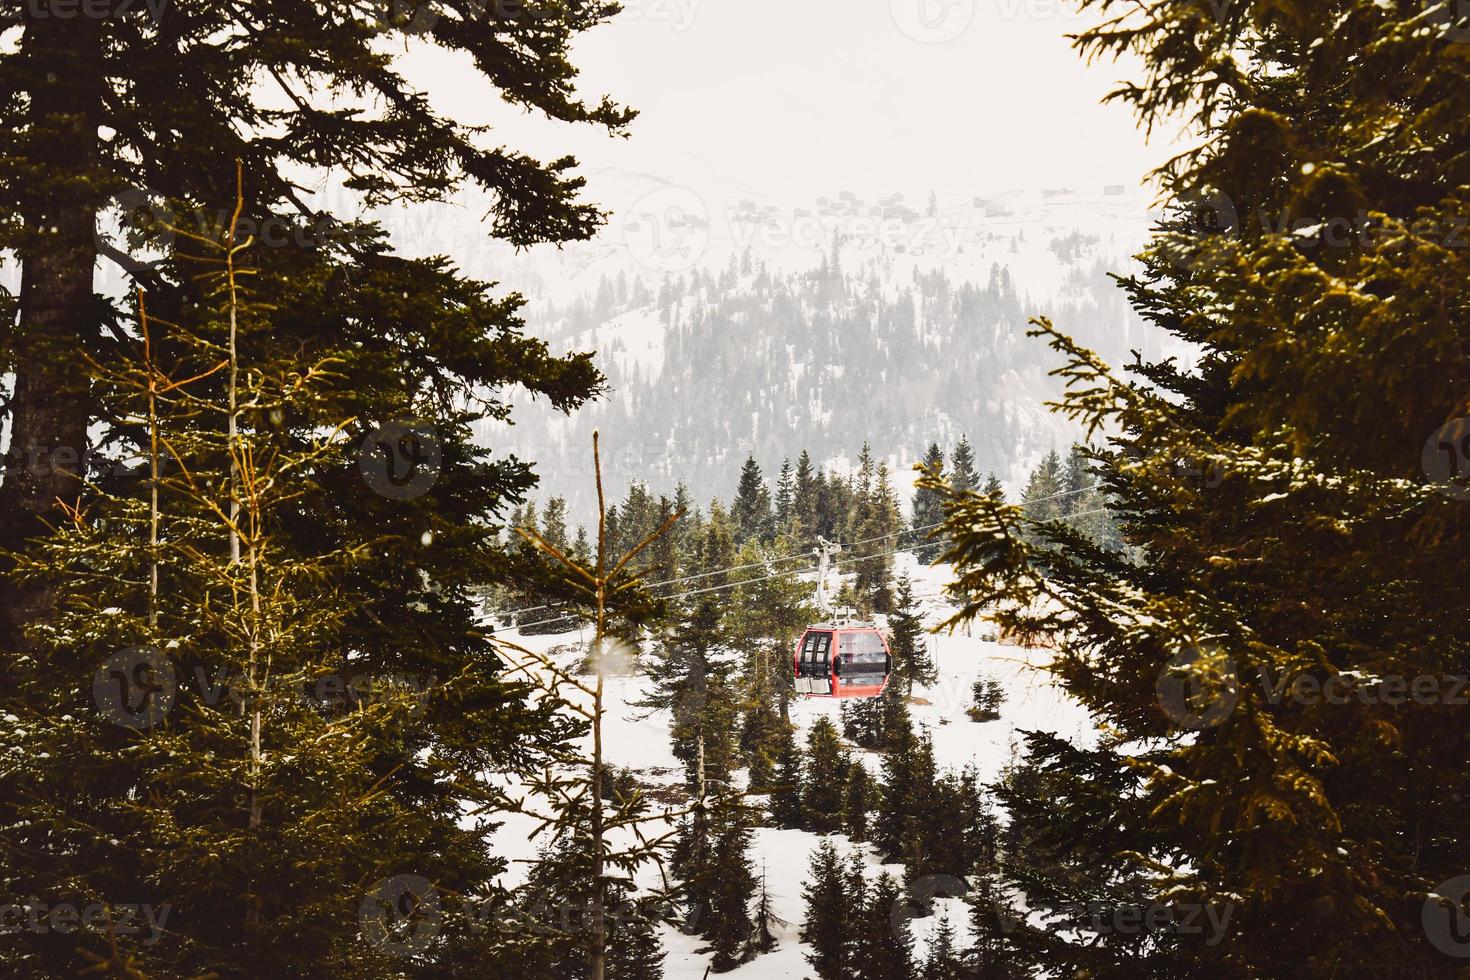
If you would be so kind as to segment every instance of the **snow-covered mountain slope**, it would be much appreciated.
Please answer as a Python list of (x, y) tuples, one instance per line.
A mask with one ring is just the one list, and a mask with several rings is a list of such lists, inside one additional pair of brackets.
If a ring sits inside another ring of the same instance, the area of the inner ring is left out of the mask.
[[(1094, 745), (1095, 732), (1084, 710), (1056, 687), (1041, 668), (1047, 653), (1000, 644), (961, 632), (930, 637), (940, 679), (930, 688), (916, 688), (910, 711), (915, 724), (931, 731), (939, 768), (957, 769), (973, 763), (983, 781), (993, 781), (1014, 757), (1020, 730), (1052, 731), (1080, 745)], [(765, 868), (776, 914), (783, 921), (777, 949), (725, 975), (736, 978), (813, 978), (799, 936), (804, 917), (802, 893), (811, 854), (823, 838), (804, 831), (762, 827), (755, 832), (749, 856), (757, 870)], [(676, 785), (682, 782), (682, 767), (670, 751), (668, 711), (643, 717), (629, 705), (646, 693), (646, 681), (637, 675), (607, 680), (604, 746), (610, 766), (631, 769), (644, 786)], [(926, 625), (936, 625), (951, 611), (940, 595), (950, 572), (948, 566), (924, 566), (902, 554), (897, 572), (910, 574), (922, 603)], [(709, 958), (697, 951), (703, 942), (671, 928), (662, 929), (667, 980), (701, 980)], [(1007, 697), (1000, 721), (976, 724), (966, 715), (974, 679), (982, 673), (1001, 682)], [(961, 900), (936, 900), (936, 915), (910, 923), (920, 955), (943, 915), (963, 940), (969, 939), (966, 912)], [(532, 821), (512, 816), (493, 838), (500, 854), (521, 863), (535, 858), (537, 842), (528, 839)], [(839, 726), (837, 702), (812, 699), (793, 702), (791, 714), (801, 740), (818, 717), (826, 716)], [(867, 846), (852, 844), (838, 835), (839, 852), (863, 849), (872, 877), (886, 870), (902, 880), (901, 865), (882, 866)], [(519, 643), (542, 650), (578, 641), (578, 633), (552, 636), (513, 637)], [(881, 755), (854, 748), (855, 753), (877, 774)], [(510, 885), (522, 879), (526, 865), (519, 863), (506, 881)], [(647, 887), (657, 880), (651, 866), (642, 880)]]
[(684, 481), (697, 501), (728, 495), (740, 463), (752, 453), (769, 475), (803, 450), (840, 471), (866, 441), (895, 472), (907, 470), (932, 440), (949, 447), (966, 435), (975, 447), (978, 465), (1015, 487), (1039, 457), (1076, 439), (1076, 428), (1043, 407), (1062, 390), (1048, 374), (1059, 362), (1040, 339), (1026, 337), (1031, 317), (1044, 316), (1113, 363), (1127, 361), (1133, 349), (1157, 356), (1161, 342), (1134, 314), (1110, 274), (1127, 272), (1152, 220), (1144, 194), (1111, 188), (1017, 192), (959, 201), (907, 201), (897, 193), (866, 200), (844, 191), (786, 208), (751, 197), (724, 199), (639, 175), (623, 175), (615, 184), (629, 201), (597, 240), (523, 259), (499, 272), (528, 283), (528, 326), (560, 350), (592, 350), (609, 381), (606, 396), (567, 419), (535, 403), (517, 404), (516, 426), (488, 425), (478, 435), (487, 445), (537, 461), (544, 493), (571, 497), (574, 515), (585, 511), (591, 430), (602, 431), (608, 482), (614, 493), (638, 480), (665, 494)]

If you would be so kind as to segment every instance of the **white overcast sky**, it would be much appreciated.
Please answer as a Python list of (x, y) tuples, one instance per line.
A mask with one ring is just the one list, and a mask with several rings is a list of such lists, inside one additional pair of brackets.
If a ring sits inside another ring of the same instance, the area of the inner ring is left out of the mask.
[(1171, 149), (1157, 137), (1148, 145), (1124, 105), (1100, 106), (1100, 101), (1119, 79), (1136, 75), (1135, 65), (1109, 62), (1084, 63), (1065, 36), (1086, 23), (1070, 4), (1055, 0), (630, 0), (619, 19), (582, 37), (573, 54), (583, 73), (579, 88), (589, 98), (606, 94), (641, 111), (628, 140), (616, 140), (582, 128), (552, 127), (500, 104), (472, 72), (435, 49), (415, 48), (406, 55), (406, 71), (429, 90), (437, 106), (462, 120), (494, 123), (501, 143), (545, 157), (572, 152), (596, 185), (600, 170), (641, 171), (694, 188), (713, 183), (785, 201), (849, 188), (864, 195), (891, 190), (957, 196), (1066, 185), (1080, 189), (1105, 183), (1136, 185)]

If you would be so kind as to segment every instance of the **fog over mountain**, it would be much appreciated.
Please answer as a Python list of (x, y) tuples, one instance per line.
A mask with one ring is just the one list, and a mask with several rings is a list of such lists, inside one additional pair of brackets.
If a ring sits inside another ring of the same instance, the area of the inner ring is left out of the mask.
[(750, 453), (770, 476), (804, 449), (828, 469), (843, 472), (866, 439), (895, 472), (908, 469), (932, 440), (948, 449), (964, 434), (973, 443), (981, 470), (993, 470), (1013, 489), (1043, 453), (1068, 446), (1078, 433), (1043, 406), (1061, 387), (1048, 373), (1059, 363), (1042, 342), (1026, 336), (1029, 318), (1046, 315), (1115, 365), (1128, 361), (1132, 349), (1155, 355), (1159, 341), (1128, 306), (1110, 273), (1126, 274), (1153, 218), (1145, 192), (1118, 186), (1043, 188), (947, 200), (922, 191), (866, 196), (843, 189), (789, 206), (728, 190), (699, 192), (643, 175), (623, 175), (614, 218), (598, 240), (566, 249), (504, 257), (498, 272), (526, 294), (528, 329), (560, 350), (593, 350), (609, 381), (605, 397), (567, 417), (534, 403), (517, 406), (516, 426), (488, 426), (480, 433), (486, 444), (536, 460), (544, 494), (565, 494), (578, 514), (589, 501), (591, 432), (600, 429), (612, 493), (637, 480), (668, 494), (682, 478), (697, 501), (730, 494), (729, 477)]

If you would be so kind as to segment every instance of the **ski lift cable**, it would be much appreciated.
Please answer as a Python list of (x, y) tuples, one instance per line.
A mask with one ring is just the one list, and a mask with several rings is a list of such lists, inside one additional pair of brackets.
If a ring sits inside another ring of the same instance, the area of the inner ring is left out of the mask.
[[(753, 568), (766, 567), (772, 564), (792, 561), (807, 558), (805, 554), (795, 554), (766, 561), (728, 567), (691, 575), (645, 584), (644, 589), (654, 589), (670, 585), (675, 585), (737, 571)], [(907, 528), (896, 533), (882, 534), (850, 543), (845, 547), (853, 547), (892, 537), (898, 537), (940, 527), (944, 520), (925, 525)], [(1095, 485), (1061, 492), (1025, 502), (1027, 504), (1035, 504), (1097, 489)], [(501, 615), (514, 616), (529, 612), (556, 608), (566, 603), (550, 603), (507, 611)], [(815, 569), (807, 569), (785, 574), (799, 574)], [(677, 598), (680, 596), (669, 596), (665, 598)], [(843, 564), (852, 559), (837, 563)], [(1080, 514), (1071, 516), (1086, 516)]]
[[(677, 599), (720, 591), (788, 576), (817, 572), (817, 566), (774, 573), (755, 578), (687, 591), (662, 598)], [(568, 614), (527, 624), (513, 625), (490, 631), (489, 635), (532, 628), (580, 618), (580, 614)], [(833, 563), (833, 566), (848, 564), (912, 552), (926, 545), (917, 544), (904, 548), (846, 559)], [(1068, 520), (1107, 512), (1107, 507), (1066, 515), (1061, 520)]]

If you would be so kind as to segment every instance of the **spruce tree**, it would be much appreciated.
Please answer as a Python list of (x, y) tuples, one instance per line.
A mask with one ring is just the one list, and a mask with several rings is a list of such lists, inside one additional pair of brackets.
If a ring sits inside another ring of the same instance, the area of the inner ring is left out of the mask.
[[(349, 4), (307, 17), (288, 5), (248, 9), (220, 0), (176, 0), (166, 4), (104, 4), (107, 15), (63, 16), (46, 4), (8, 5), (0, 14), (0, 31), (17, 38), (0, 56), (3, 122), (3, 247), (20, 260), (18, 326), (0, 341), (0, 360), (16, 377), (0, 503), (7, 514), (0, 551), (18, 551), (55, 519), (54, 501), (78, 498), (79, 466), (54, 465), (58, 452), (84, 460), (100, 449), (111, 466), (139, 448), (135, 426), (99, 426), (105, 446), (89, 439), (89, 424), (109, 421), (90, 383), (90, 362), (117, 363), (138, 335), (127, 323), (126, 301), (94, 293), (92, 272), (100, 260), (147, 289), (157, 316), (182, 323), (201, 298), (187, 262), (188, 234), (216, 239), (234, 201), (236, 160), (245, 161), (245, 221), (262, 265), (293, 282), (293, 293), (272, 318), (274, 336), (322, 355), (340, 354), (343, 382), (331, 411), (362, 420), (358, 440), (408, 406), (410, 393), (434, 390), (433, 425), (444, 442), (468, 434), (468, 421), (505, 415), (507, 405), (491, 397), (469, 412), (453, 407), (469, 394), (524, 383), (566, 408), (590, 396), (598, 379), (585, 355), (558, 358), (519, 332), (519, 298), (492, 299), (488, 285), (464, 278), (444, 259), (406, 259), (393, 254), (379, 228), (345, 219), (298, 191), (330, 166), (364, 204), (447, 200), (464, 187), (487, 193), (492, 221), (485, 235), (519, 245), (589, 239), (602, 221), (595, 207), (576, 200), (582, 184), (569, 157), (547, 163), (478, 137), (479, 128), (441, 115), (384, 53), (414, 38), (465, 60), (494, 91), (549, 119), (623, 132), (633, 114), (603, 98), (585, 102), (575, 93), (569, 47), (580, 33), (610, 18), (615, 8), (600, 3), (526, 15), (486, 15), (482, 4), (463, 0), (405, 19)], [(440, 485), (461, 488), (466, 503), (424, 502), (417, 523), (438, 510), (466, 542), (444, 541), (448, 567), (469, 565), (482, 535), (460, 507), (482, 520), (531, 482), (524, 463), (448, 454)], [(327, 554), (339, 525), (397, 533), (408, 515), (390, 515), (368, 494), (345, 493), (356, 467), (345, 459), (333, 504), (311, 499), (311, 518), (293, 530), (304, 550)], [(24, 629), (56, 604), (56, 587), (33, 581), (24, 589), (7, 576), (0, 584), (0, 647), (24, 647)], [(403, 617), (406, 635), (446, 636), (469, 628), (466, 618), (433, 629), (441, 613)], [(360, 574), (386, 577), (386, 568), (412, 567), (403, 547), (391, 546)], [(126, 231), (153, 246), (144, 254), (104, 233), (121, 212)], [(304, 439), (320, 420), (319, 407), (282, 421)], [(374, 91), (373, 106), (341, 112), (338, 92)], [(384, 647), (403, 647), (402, 637), (383, 637)]]
[(606, 976), (608, 980), (663, 980), (665, 953), (655, 926), (656, 916), (647, 903), (625, 902), (622, 906), (627, 910), (613, 926), (609, 947)]
[(711, 851), (709, 913), (703, 933), (713, 950), (712, 967), (716, 973), (728, 972), (753, 954), (756, 926), (751, 913), (757, 883), (748, 853), (752, 835), (749, 819), (743, 808), (731, 807), (729, 816), (715, 826)]
[(821, 980), (851, 980), (849, 932), (846, 926), (848, 915), (848, 898), (843, 872), (835, 847), (831, 841), (824, 839), (813, 853), (803, 889), (805, 912), (801, 940), (812, 948), (803, 955)]
[(967, 438), (963, 435), (951, 454), (951, 471), (950, 482), (957, 490), (975, 490), (979, 485), (979, 477), (975, 467), (974, 452)]
[(1427, 976), (1446, 968), (1422, 920), (1437, 885), (1470, 867), (1470, 842), (1455, 820), (1468, 792), (1463, 725), (1445, 729), (1446, 704), (1297, 696), (1328, 679), (1357, 692), (1360, 678), (1438, 678), (1465, 671), (1470, 642), (1453, 622), (1463, 607), (1470, 514), (1457, 496), (1458, 450), (1447, 426), (1466, 414), (1464, 293), (1470, 250), (1445, 244), (1465, 211), (1470, 166), (1463, 14), (1441, 4), (1241, 2), (1219, 16), (1188, 0), (1156, 0), (1078, 38), (1087, 54), (1138, 57), (1143, 76), (1118, 92), (1147, 122), (1178, 113), (1199, 122), (1204, 141), (1158, 175), (1171, 207), (1144, 255), (1144, 272), (1124, 283), (1136, 309), (1200, 353), (1191, 363), (1138, 362), (1126, 378), (1066, 336), (1066, 324), (1038, 323), (1072, 385), (1063, 408), (1087, 430), (1111, 434), (1105, 489), (1128, 543), (1146, 548), (1146, 562), (1123, 561), (1069, 528), (1046, 528), (1028, 543), (1014, 511), (957, 495), (953, 500), (954, 558), (971, 614), (999, 602), (998, 620), (1012, 632), (1042, 631), (1060, 645), (1052, 667), (1067, 689), (1117, 735), (1108, 758), (1067, 760), (1090, 783), (1113, 769), (1145, 777), (1146, 806), (1097, 794), (1109, 854), (1135, 854), (1159, 876), (1158, 892), (1236, 905), (1236, 922), (1211, 961), (1240, 975), (1346, 976), (1378, 971)]
[(912, 722), (908, 709), (908, 701), (901, 684), (892, 681), (877, 699), (878, 713), (878, 728), (880, 735), (879, 743), (876, 748), (887, 751), (900, 747), (913, 738)]
[(774, 498), (774, 533), (781, 535), (789, 535), (793, 532), (795, 513), (794, 507), (795, 491), (795, 480), (789, 457), (783, 459), (777, 480)]
[(845, 787), (843, 804), (846, 835), (853, 841), (863, 841), (867, 839), (870, 816), (878, 801), (879, 795), (877, 784), (862, 761), (855, 758), (850, 765)]
[(898, 579), (895, 604), (889, 618), (891, 631), (890, 649), (893, 660), (893, 685), (902, 687), (904, 695), (911, 696), (914, 685), (929, 686), (938, 681), (938, 671), (930, 655), (920, 615), (914, 599), (911, 581), (906, 573)]
[(747, 458), (740, 475), (735, 498), (731, 506), (730, 516), (735, 526), (735, 541), (737, 545), (753, 540), (759, 542), (767, 541), (774, 532), (774, 518), (769, 488), (753, 456)]
[(747, 961), (762, 953), (770, 952), (780, 944), (773, 929), (785, 924), (774, 911), (767, 872), (763, 864), (758, 895), (752, 912), (755, 928), (748, 951), (743, 959)]
[(1022, 493), (1021, 501), (1024, 514), (1029, 521), (1038, 522), (1057, 520), (1064, 516), (1068, 510), (1067, 498), (1062, 496), (1065, 490), (1063, 466), (1059, 455), (1053, 450), (1046, 454), (1031, 475)]
[(894, 911), (905, 899), (902, 889), (892, 876), (884, 872), (872, 886), (863, 909), (856, 939), (854, 960), (855, 980), (913, 980), (915, 973), (913, 958), (913, 941), (907, 916), (895, 916)]
[[(912, 523), (915, 535), (921, 540), (939, 531), (938, 525), (943, 518), (939, 497), (931, 490), (925, 487), (917, 487), (912, 498)], [(931, 443), (919, 465), (926, 471), (930, 470), (944, 474), (944, 454), (937, 443)], [(943, 549), (937, 540), (924, 545), (914, 552), (918, 560), (931, 565)]]
[(958, 948), (954, 929), (946, 914), (941, 914), (939, 922), (929, 943), (929, 948), (922, 967), (919, 972), (919, 980), (964, 980), (964, 966), (962, 956)]
[[(391, 670), (354, 632), (374, 547), (349, 532), (342, 547), (321, 554), (298, 533), (302, 514), (331, 504), (335, 476), (356, 463), (357, 446), (342, 410), (336, 357), (278, 339), (274, 327), (287, 284), (251, 264), (252, 243), (237, 232), (244, 201), (238, 185), (234, 215), (218, 239), (193, 237), (202, 301), (184, 322), (158, 322), (140, 291), (135, 310), (138, 345), (109, 361), (92, 361), (98, 400), (112, 416), (136, 425), (145, 465), (88, 487), (63, 523), (16, 558), (19, 586), (65, 597), (65, 610), (32, 637), (37, 653), (17, 658), (18, 684), (4, 692), (7, 786), (3, 847), (10, 884), (17, 894), (122, 905), (189, 902), (156, 945), (90, 928), (63, 942), (44, 942), (21, 958), (27, 973), (287, 975), (314, 969), (326, 976), (386, 976), (402, 951), (430, 962), (456, 952), (439, 918), (463, 916), (468, 896), (491, 893), (506, 864), (487, 847), (488, 818), (465, 821), (465, 806), (500, 809), (494, 772), (522, 775), (578, 732), (556, 699), (529, 706), (521, 689), (495, 681), (488, 644), (476, 640), (441, 655), (462, 668), (440, 678), (413, 645)], [(426, 575), (414, 577), (413, 593), (457, 616), (465, 594)], [(478, 748), (459, 739), (467, 727), (481, 727), (489, 743)], [(285, 421), (316, 419), (310, 438)]]
[(789, 724), (785, 724), (780, 731), (780, 738), (778, 744), (775, 784), (770, 794), (769, 805), (772, 818), (778, 827), (790, 829), (800, 828), (804, 826), (805, 808), (802, 797), (803, 781), (807, 768), (804, 757)]
[(819, 525), (820, 473), (815, 467), (807, 451), (803, 450), (798, 457), (794, 477), (792, 506), (797, 540), (804, 545), (821, 532)]
[(844, 798), (851, 760), (848, 752), (841, 742), (838, 732), (826, 716), (820, 716), (812, 726), (807, 739), (806, 765), (808, 776), (802, 795), (804, 822), (807, 828), (816, 833), (823, 834), (841, 830), (844, 823)]

